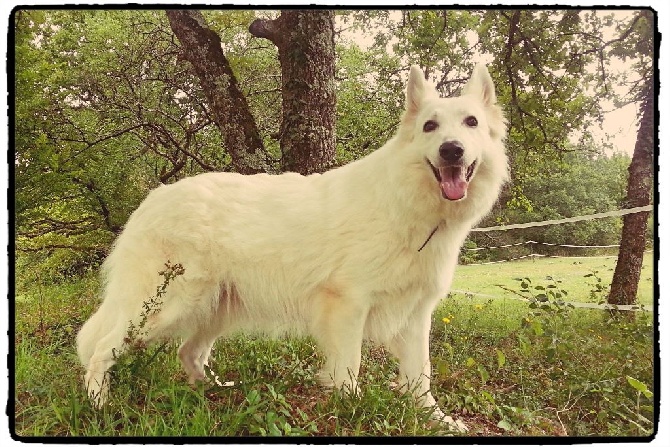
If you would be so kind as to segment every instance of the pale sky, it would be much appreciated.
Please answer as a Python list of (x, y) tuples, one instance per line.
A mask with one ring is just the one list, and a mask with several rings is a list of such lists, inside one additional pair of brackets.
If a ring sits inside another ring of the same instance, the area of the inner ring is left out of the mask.
[[(632, 156), (637, 134), (637, 111), (636, 104), (630, 104), (626, 106), (611, 112), (606, 115), (604, 120), (602, 133), (608, 133), (613, 135), (612, 142), (615, 148)], [(596, 135), (600, 135), (600, 129), (595, 129), (594, 132)]]

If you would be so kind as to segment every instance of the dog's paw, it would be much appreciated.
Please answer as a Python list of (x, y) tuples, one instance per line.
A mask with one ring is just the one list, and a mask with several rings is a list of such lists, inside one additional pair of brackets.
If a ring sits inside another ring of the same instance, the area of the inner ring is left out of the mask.
[(322, 369), (317, 375), (317, 379), (320, 385), (328, 390), (333, 390), (337, 389), (347, 394), (357, 396), (361, 396), (361, 391), (357, 381), (353, 376), (348, 380), (333, 380), (332, 374)]
[(445, 415), (442, 420), (442, 423), (446, 425), (451, 431), (455, 431), (461, 433), (468, 433), (468, 428), (461, 420), (452, 418), (451, 416), (447, 416)]
[(452, 418), (451, 416), (447, 415), (441, 410), (436, 408), (431, 415), (430, 421), (432, 426), (442, 426), (446, 428), (450, 431), (461, 433), (468, 433), (468, 428), (461, 420)]
[(87, 394), (91, 400), (92, 404), (95, 409), (101, 409), (108, 400), (109, 392), (109, 379), (106, 374), (96, 377), (90, 372), (85, 375), (85, 385)]

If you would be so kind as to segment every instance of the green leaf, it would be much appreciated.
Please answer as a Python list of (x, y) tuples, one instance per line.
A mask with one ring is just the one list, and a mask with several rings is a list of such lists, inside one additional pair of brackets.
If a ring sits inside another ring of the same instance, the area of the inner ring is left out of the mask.
[(260, 394), (257, 390), (251, 390), (246, 397), (246, 399), (249, 403), (251, 405), (255, 405), (259, 403), (261, 399)]
[(519, 347), (524, 355), (528, 354), (530, 350), (530, 341), (527, 337), (520, 335), (518, 335)]
[(436, 367), (438, 375), (443, 376), (447, 376), (449, 373), (449, 365), (447, 361), (445, 360), (439, 360), (437, 363)]
[(505, 364), (506, 360), (506, 357), (504, 353), (500, 350), (496, 350), (498, 366), (498, 368), (502, 368)]
[(493, 404), (495, 404), (495, 400), (493, 396), (488, 392), (486, 391), (482, 391), (481, 394), (482, 397), (486, 400)]
[(645, 395), (645, 397), (650, 398), (654, 395), (653, 394), (648, 388), (647, 385), (630, 376), (626, 376), (628, 383), (634, 388), (638, 391)]
[(469, 367), (473, 367), (476, 363), (476, 362), (473, 357), (468, 357), (466, 361), (466, 366)]
[(506, 431), (510, 431), (512, 428), (512, 426), (510, 422), (506, 419), (502, 419), (497, 425), (497, 427), (502, 429)]
[(452, 345), (449, 343), (448, 342), (444, 342), (444, 347), (448, 353), (449, 357), (453, 360), (454, 353), (454, 349)]
[(488, 372), (484, 366), (479, 364), (477, 368), (480, 375), (480, 377), (483, 383), (485, 383), (489, 380), (490, 376)]

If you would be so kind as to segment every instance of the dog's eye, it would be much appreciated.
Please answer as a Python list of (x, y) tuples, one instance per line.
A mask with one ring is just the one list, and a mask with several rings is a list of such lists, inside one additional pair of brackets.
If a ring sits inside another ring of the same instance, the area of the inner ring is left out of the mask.
[(423, 127), (423, 131), (426, 132), (431, 132), (435, 130), (439, 127), (439, 125), (436, 121), (432, 120), (427, 120), (429, 121), (426, 121)]
[(465, 118), (464, 123), (469, 127), (477, 127), (478, 123), (478, 120), (473, 116), (469, 116)]

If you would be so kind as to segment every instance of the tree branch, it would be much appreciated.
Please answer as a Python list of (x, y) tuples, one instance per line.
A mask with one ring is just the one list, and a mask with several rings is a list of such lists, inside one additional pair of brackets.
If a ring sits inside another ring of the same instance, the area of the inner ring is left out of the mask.
[(77, 177), (72, 177), (73, 182), (83, 187), (92, 194), (98, 203), (102, 217), (108, 230), (116, 234), (120, 233), (121, 227), (112, 223), (111, 218), (111, 212), (106, 202), (98, 190), (93, 180), (85, 181)]
[(249, 32), (255, 37), (268, 39), (276, 45), (279, 46), (279, 42), (280, 35), (279, 30), (280, 26), (279, 20), (281, 19), (281, 15), (279, 18), (274, 20), (260, 19), (256, 19), (250, 24), (249, 28)]
[(196, 10), (166, 10), (172, 30), (179, 40), (183, 49), (183, 57), (189, 61), (199, 79), (204, 93), (210, 106), (210, 114), (220, 130), (237, 172), (248, 174), (271, 171), (270, 160), (246, 100), (241, 92), (229, 63), (223, 53), (219, 36), (207, 26), (201, 13)]
[(62, 221), (47, 217), (33, 222), (29, 225), (31, 229), (26, 231), (19, 230), (18, 235), (31, 239), (50, 233), (54, 233), (69, 236), (83, 234), (96, 228), (92, 217), (87, 217), (79, 220), (71, 221)]

